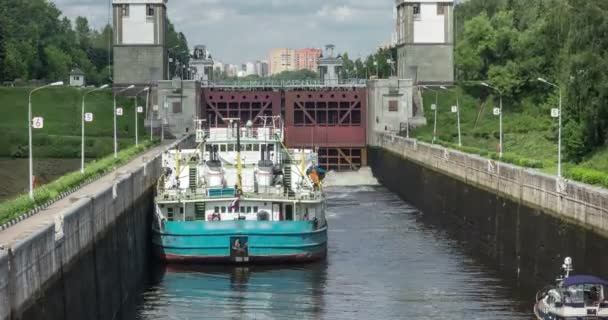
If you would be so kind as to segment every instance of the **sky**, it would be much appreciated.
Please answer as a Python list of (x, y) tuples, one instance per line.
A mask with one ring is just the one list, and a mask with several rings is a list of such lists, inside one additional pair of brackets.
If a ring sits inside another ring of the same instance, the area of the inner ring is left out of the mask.
[[(195, 45), (204, 44), (212, 54), (215, 60), (235, 64), (249, 61), (266, 59), (271, 48), (281, 47), (298, 48), (311, 47), (320, 48), (327, 44), (335, 44), (337, 52), (348, 52), (351, 57), (366, 56), (376, 50), (377, 46), (389, 41), (394, 28), (393, 15), (394, 0), (169, 0), (167, 5), (169, 17), (177, 29), (185, 34), (191, 48)], [(108, 0), (54, 0), (57, 7), (70, 19), (80, 16), (85, 16), (93, 27), (98, 28), (108, 23)]]

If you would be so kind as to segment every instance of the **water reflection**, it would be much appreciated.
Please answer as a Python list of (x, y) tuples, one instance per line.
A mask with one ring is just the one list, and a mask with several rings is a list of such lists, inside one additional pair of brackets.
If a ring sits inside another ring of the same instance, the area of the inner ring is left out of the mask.
[(318, 319), (324, 304), (322, 291), (325, 284), (327, 265), (322, 263), (299, 266), (254, 266), (242, 267), (220, 266), (207, 267), (193, 266), (173, 266), (161, 267), (155, 271), (155, 282), (144, 295), (137, 319), (200, 319), (204, 313), (204, 318), (223, 319)]

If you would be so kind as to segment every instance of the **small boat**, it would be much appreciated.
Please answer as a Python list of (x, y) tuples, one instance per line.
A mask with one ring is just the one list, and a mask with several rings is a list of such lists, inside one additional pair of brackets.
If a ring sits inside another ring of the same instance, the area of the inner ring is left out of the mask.
[(288, 149), (283, 145), (284, 125), (280, 117), (260, 117), (258, 128), (249, 120), (242, 128), (240, 119), (224, 119), (224, 126), (209, 127), (204, 120), (195, 120), (197, 148), (170, 150), (163, 154), (162, 163), (164, 174), (159, 181), (155, 201), (155, 217), (152, 228), (153, 245), (159, 258), (171, 263), (265, 263), (306, 262), (325, 258), (327, 250), (327, 223), (325, 217), (325, 198), (321, 183), (324, 177), (324, 171), (318, 167), (318, 157), (314, 150)]
[(600, 320), (608, 320), (608, 281), (591, 275), (569, 275), (572, 271), (572, 259), (567, 257), (562, 267), (564, 271), (564, 275), (559, 277), (555, 286), (549, 286), (538, 292), (536, 296), (536, 303), (534, 307), (534, 312), (537, 319), (548, 320), (568, 319), (569, 320), (585, 320), (589, 319)]

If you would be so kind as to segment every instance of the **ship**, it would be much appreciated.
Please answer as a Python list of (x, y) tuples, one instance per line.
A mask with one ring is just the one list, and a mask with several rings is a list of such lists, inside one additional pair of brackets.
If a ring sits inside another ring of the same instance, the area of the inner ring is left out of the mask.
[(283, 120), (278, 116), (258, 117), (255, 125), (250, 119), (243, 125), (243, 120), (234, 118), (224, 119), (222, 125), (210, 126), (206, 120), (195, 120), (195, 148), (189, 149), (174, 148), (162, 154), (162, 174), (157, 184), (155, 199), (155, 213), (152, 226), (152, 238), (154, 250), (158, 258), (168, 263), (192, 263), (196, 264), (219, 263), (239, 264), (250, 263), (278, 263), (307, 262), (324, 259), (327, 254), (327, 238), (326, 203), (322, 183), (325, 172), (318, 164), (318, 156), (314, 149), (289, 149), (284, 145), (285, 130)]
[(570, 275), (573, 270), (571, 257), (566, 257), (562, 268), (565, 273), (556, 280), (556, 285), (547, 286), (537, 293), (534, 308), (534, 313), (537, 319), (542, 320), (571, 319), (585, 319), (608, 320), (608, 281), (592, 275)]

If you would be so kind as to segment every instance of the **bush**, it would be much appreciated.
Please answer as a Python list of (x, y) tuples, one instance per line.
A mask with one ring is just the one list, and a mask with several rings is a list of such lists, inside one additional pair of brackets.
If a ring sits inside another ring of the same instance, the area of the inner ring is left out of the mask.
[(608, 174), (604, 172), (586, 168), (578, 167), (574, 167), (576, 168), (571, 168), (566, 171), (566, 177), (570, 178), (570, 179), (578, 181), (589, 184), (602, 186), (608, 188)]
[(0, 203), (0, 224), (5, 223), (21, 215), (34, 208), (47, 202), (58, 198), (60, 194), (80, 185), (86, 180), (97, 175), (102, 174), (112, 169), (117, 166), (127, 162), (143, 151), (154, 145), (155, 142), (147, 141), (137, 146), (122, 150), (115, 159), (113, 155), (94, 161), (87, 166), (83, 175), (79, 171), (70, 173), (46, 185), (36, 189), (34, 195), (35, 200), (31, 201), (28, 195), (21, 195), (14, 199)]

